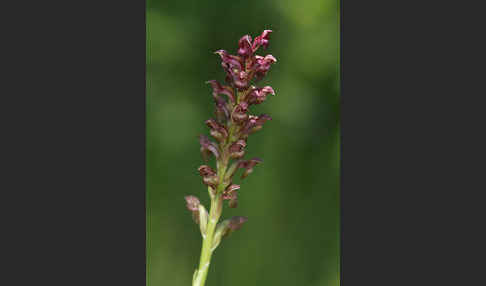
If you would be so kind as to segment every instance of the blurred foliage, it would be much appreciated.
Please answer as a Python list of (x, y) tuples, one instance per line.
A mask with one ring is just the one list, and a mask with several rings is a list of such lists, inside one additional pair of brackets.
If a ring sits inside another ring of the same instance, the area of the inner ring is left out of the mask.
[(249, 220), (242, 229), (223, 241), (214, 254), (206, 285), (211, 286), (285, 285), (330, 286), (339, 285), (340, 227), (339, 179), (340, 113), (339, 44), (339, 5), (337, 0), (318, 0), (202, 1), (198, 0), (178, 1), (148, 0), (147, 5), (147, 194), (147, 286), (191, 285), (192, 275), (199, 260), (201, 241), (199, 231), (185, 207), (184, 195), (194, 194), (209, 208), (209, 198), (196, 169), (202, 164), (197, 136), (209, 132), (203, 122), (214, 114), (211, 87), (204, 82), (213, 78), (223, 82), (224, 76), (219, 57), (212, 52), (223, 48), (235, 54), (238, 39), (245, 34), (258, 35), (265, 29), (273, 29), (269, 49), (258, 54), (273, 54), (278, 60), (261, 85), (269, 84), (276, 90), (276, 96), (270, 96), (266, 102), (251, 109), (254, 114), (267, 113), (274, 118), (248, 140), (248, 157), (261, 157), (264, 161), (241, 185), (238, 209), (224, 209), (223, 218), (238, 215), (248, 216)]

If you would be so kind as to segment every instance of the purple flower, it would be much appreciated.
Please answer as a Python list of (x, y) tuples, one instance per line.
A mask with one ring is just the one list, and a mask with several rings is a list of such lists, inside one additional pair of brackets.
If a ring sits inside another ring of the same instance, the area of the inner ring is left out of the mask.
[(260, 47), (267, 48), (269, 44), (271, 30), (265, 30), (252, 41), (251, 35), (245, 35), (239, 39), (236, 55), (232, 55), (223, 49), (215, 52), (221, 59), (221, 65), (225, 72), (226, 86), (213, 79), (206, 82), (211, 85), (215, 106), (215, 118), (207, 119), (205, 123), (210, 129), (210, 135), (215, 138), (215, 143), (202, 134), (199, 138), (201, 154), (206, 162), (212, 153), (215, 158), (216, 171), (208, 165), (201, 165), (198, 170), (211, 198), (211, 208), (209, 214), (196, 196), (186, 196), (187, 208), (192, 212), (193, 218), (199, 226), (203, 240), (203, 245), (199, 268), (195, 272), (193, 276), (193, 284), (204, 284), (211, 255), (204, 255), (214, 251), (224, 237), (241, 228), (243, 224), (247, 221), (246, 217), (236, 216), (218, 223), (223, 210), (224, 200), (228, 200), (228, 207), (235, 208), (238, 204), (238, 194), (241, 186), (233, 183), (233, 177), (237, 170), (244, 169), (240, 179), (245, 179), (262, 160), (258, 158), (244, 160), (248, 136), (261, 128), (266, 121), (271, 120), (270, 116), (263, 114), (258, 116), (250, 115), (249, 107), (264, 102), (269, 94), (275, 95), (274, 89), (270, 86), (261, 87), (253, 85), (255, 81), (261, 80), (267, 73), (276, 60), (272, 55), (260, 56), (255, 54)]
[(260, 56), (256, 55), (258, 56), (255, 56), (255, 63), (253, 67), (255, 71), (256, 79), (258, 81), (265, 77), (267, 73), (270, 68), (271, 64), (275, 63), (277, 61), (276, 58), (271, 55), (267, 55), (264, 57)]
[(239, 89), (244, 89), (248, 84), (247, 74), (244, 70), (244, 62), (242, 57), (236, 56), (228, 54), (225, 50), (219, 50), (214, 53), (219, 54), (222, 60), (221, 64), (227, 75), (227, 81), (229, 80), (233, 85), (235, 87)]
[(212, 142), (204, 135), (200, 135), (200, 146), (201, 144), (200, 150), (204, 160), (207, 161), (211, 153), (217, 158), (219, 158), (219, 154), (218, 147), (216, 143)]
[(241, 177), (241, 179), (243, 179), (253, 172), (253, 167), (259, 163), (264, 162), (259, 158), (253, 158), (253, 159), (242, 161), (239, 164), (239, 168), (244, 168), (245, 170)]
[(230, 112), (227, 104), (225, 100), (219, 96), (214, 98), (215, 100), (216, 109), (215, 111), (215, 115), (219, 122), (225, 122), (230, 116)]
[(226, 188), (223, 192), (222, 196), (224, 200), (229, 200), (229, 204), (228, 204), (230, 208), (236, 208), (237, 206), (237, 190), (240, 189), (240, 185), (232, 184)]
[(233, 93), (233, 89), (231, 87), (227, 86), (222, 86), (218, 81), (214, 80), (212, 80), (205, 82), (207, 83), (212, 84), (211, 85), (213, 89), (213, 96), (216, 98), (219, 94), (223, 94), (227, 96), (228, 96), (229, 100), (233, 103), (235, 102), (235, 98)]
[(246, 147), (246, 141), (241, 139), (236, 142), (232, 144), (229, 148), (230, 158), (234, 159), (238, 159), (244, 156), (245, 151), (244, 150), (245, 146)]
[(219, 181), (219, 179), (216, 172), (210, 167), (206, 165), (201, 165), (198, 169), (198, 170), (200, 174), (203, 178), (203, 183), (206, 185), (213, 187), (213, 190)]
[(269, 43), (269, 39), (270, 33), (274, 32), (271, 30), (264, 30), (261, 35), (256, 37), (254, 40), (252, 47), (254, 53), (260, 46), (263, 46), (265, 50), (267, 48)]
[(228, 52), (224, 50), (219, 50), (214, 53), (219, 55), (221, 55), (220, 56), (222, 60), (222, 64), (223, 68), (232, 70), (236, 69), (240, 71), (242, 70), (243, 63), (243, 59), (240, 57), (228, 54)]
[(255, 104), (259, 104), (265, 101), (267, 95), (270, 94), (275, 95), (275, 93), (272, 87), (270, 86), (266, 86), (262, 88), (257, 87), (253, 87), (253, 88), (247, 95), (245, 99), (248, 103), (250, 105)]
[[(264, 30), (262, 34), (256, 37), (252, 43), (251, 36), (247, 35), (240, 38), (238, 45), (237, 56), (231, 55), (226, 50), (219, 50), (214, 52), (220, 56), (222, 60), (221, 64), (227, 75), (226, 80), (229, 84), (240, 91), (248, 89), (250, 81), (255, 77), (257, 81), (262, 79), (265, 76), (269, 69), (271, 64), (276, 62), (276, 59), (271, 54), (264, 57), (253, 54), (262, 46), (266, 49), (268, 46), (271, 30)], [(222, 90), (214, 83), (213, 89), (218, 93)], [(234, 98), (231, 102), (234, 103)]]
[(243, 101), (235, 107), (232, 114), (232, 118), (235, 123), (238, 123), (246, 121), (248, 118), (248, 114), (246, 113), (248, 109), (248, 105), (247, 103)]
[(247, 135), (262, 129), (263, 124), (267, 121), (271, 120), (270, 116), (266, 114), (263, 114), (259, 116), (250, 115), (244, 127), (242, 128), (241, 133)]
[[(204, 135), (199, 136), (201, 154), (206, 162), (212, 154), (216, 161), (217, 172), (207, 165), (200, 166), (198, 170), (203, 179), (204, 184), (210, 186), (210, 193), (212, 200), (220, 191), (224, 199), (229, 201), (229, 207), (237, 207), (237, 190), (239, 186), (232, 183), (233, 176), (239, 168), (244, 169), (241, 179), (252, 173), (254, 166), (262, 161), (258, 158), (243, 160), (248, 136), (254, 132), (261, 129), (264, 123), (272, 118), (268, 115), (264, 114), (257, 116), (249, 114), (249, 107), (264, 102), (269, 94), (275, 95), (274, 89), (270, 86), (259, 87), (249, 84), (253, 79), (258, 80), (265, 76), (272, 64), (276, 62), (275, 57), (271, 55), (261, 56), (254, 54), (260, 47), (267, 48), (272, 30), (265, 30), (254, 39), (249, 35), (245, 35), (239, 39), (236, 55), (231, 55), (225, 49), (214, 52), (221, 57), (221, 65), (226, 73), (226, 80), (229, 85), (223, 85), (214, 79), (206, 82), (212, 86), (212, 93), (216, 107), (215, 118), (208, 119), (204, 122), (210, 129), (210, 135), (216, 139), (215, 143)], [(224, 175), (221, 179), (218, 174), (221, 170)]]
[(220, 124), (213, 119), (208, 119), (205, 123), (210, 129), (210, 134), (216, 139), (221, 142), (225, 140), (228, 136), (228, 133), (225, 127)]
[(248, 57), (252, 55), (253, 53), (252, 45), (252, 41), (251, 36), (247, 35), (244, 35), (239, 41), (238, 46), (239, 44), (238, 54), (243, 57)]

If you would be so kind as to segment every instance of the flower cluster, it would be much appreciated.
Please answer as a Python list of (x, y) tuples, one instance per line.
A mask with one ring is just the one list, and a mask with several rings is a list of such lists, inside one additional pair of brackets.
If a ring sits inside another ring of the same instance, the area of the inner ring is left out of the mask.
[[(245, 170), (240, 178), (244, 178), (252, 172), (255, 165), (262, 162), (258, 157), (248, 160), (243, 160), (248, 136), (254, 132), (260, 130), (265, 122), (272, 119), (269, 115), (263, 114), (257, 116), (249, 114), (250, 106), (260, 104), (265, 101), (269, 94), (275, 95), (274, 89), (270, 86), (259, 87), (251, 84), (257, 82), (263, 78), (269, 70), (271, 65), (277, 61), (273, 55), (262, 56), (255, 54), (260, 47), (267, 48), (272, 30), (264, 30), (262, 34), (253, 40), (249, 35), (243, 36), (238, 43), (237, 55), (232, 55), (223, 49), (215, 52), (222, 60), (221, 64), (226, 74), (226, 86), (215, 80), (208, 81), (212, 88), (212, 93), (216, 107), (215, 118), (208, 119), (205, 123), (210, 129), (210, 135), (217, 141), (214, 142), (204, 135), (200, 136), (201, 153), (206, 162), (212, 154), (217, 159), (218, 173), (206, 165), (199, 166), (199, 172), (203, 179), (203, 183), (209, 186), (212, 196), (221, 191), (224, 199), (229, 201), (229, 207), (237, 207), (237, 191), (241, 186), (232, 183), (232, 179), (237, 170), (241, 168)], [(230, 166), (230, 160), (234, 161)]]
[(209, 214), (196, 196), (185, 196), (187, 207), (192, 214), (194, 221), (199, 225), (203, 241), (199, 266), (195, 271), (193, 277), (193, 286), (204, 286), (212, 253), (218, 246), (223, 238), (240, 228), (247, 221), (247, 217), (235, 216), (218, 223), (222, 210), (224, 201), (228, 201), (229, 207), (234, 208), (238, 205), (237, 195), (241, 185), (233, 184), (233, 177), (239, 169), (243, 169), (242, 179), (246, 178), (262, 160), (258, 158), (244, 159), (248, 136), (262, 128), (265, 122), (271, 120), (270, 116), (265, 114), (253, 115), (249, 113), (250, 106), (263, 103), (269, 94), (275, 95), (274, 89), (270, 86), (259, 87), (252, 84), (257, 82), (265, 76), (276, 59), (271, 55), (262, 56), (255, 54), (260, 47), (267, 49), (271, 30), (264, 30), (262, 34), (253, 40), (248, 34), (239, 39), (237, 54), (233, 56), (223, 49), (214, 52), (220, 56), (222, 61), (221, 65), (226, 73), (226, 85), (222, 84), (215, 80), (207, 81), (211, 86), (216, 109), (214, 118), (208, 119), (205, 123), (210, 129), (210, 134), (214, 141), (204, 135), (199, 135), (200, 149), (203, 158), (206, 162), (214, 156), (216, 163), (215, 169), (208, 165), (201, 165), (198, 170), (204, 184), (208, 186), (208, 191), (211, 198), (211, 206)]

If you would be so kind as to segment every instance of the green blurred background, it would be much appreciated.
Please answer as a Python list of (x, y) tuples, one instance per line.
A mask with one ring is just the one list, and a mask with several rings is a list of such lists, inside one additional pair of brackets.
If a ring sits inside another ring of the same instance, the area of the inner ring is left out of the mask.
[(209, 198), (196, 169), (203, 163), (199, 151), (198, 134), (209, 134), (204, 121), (213, 115), (213, 103), (210, 86), (204, 83), (212, 78), (224, 82), (224, 73), (220, 65), (220, 58), (212, 53), (220, 48), (235, 54), (238, 39), (245, 34), (255, 37), (265, 29), (273, 29), (269, 49), (257, 53), (263, 55), (270, 53), (278, 59), (260, 85), (270, 84), (276, 91), (276, 96), (271, 96), (262, 104), (252, 108), (253, 114), (268, 113), (274, 119), (266, 123), (262, 130), (248, 138), (247, 157), (261, 157), (265, 162), (255, 167), (254, 172), (241, 183), (238, 208), (230, 209), (225, 206), (222, 219), (236, 215), (248, 216), (249, 220), (242, 229), (223, 241), (214, 254), (206, 286), (289, 285), (317, 286), (322, 285), (339, 285), (340, 243), (339, 163), (340, 153), (339, 4), (337, 0), (318, 0), (203, 1), (199, 0), (179, 1), (147, 0), (147, 170), (147, 286), (191, 285), (193, 272), (199, 261), (201, 242), (199, 231), (185, 207), (184, 195), (197, 195), (205, 206), (209, 208)]

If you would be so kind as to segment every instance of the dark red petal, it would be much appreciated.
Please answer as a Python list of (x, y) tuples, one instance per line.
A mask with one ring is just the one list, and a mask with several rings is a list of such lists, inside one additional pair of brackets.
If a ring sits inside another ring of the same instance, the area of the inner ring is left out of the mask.
[(240, 56), (247, 57), (251, 56), (253, 52), (252, 47), (252, 45), (251, 40), (252, 42), (251, 36), (247, 35), (245, 35), (240, 39), (238, 44), (239, 46), (238, 53)]
[(237, 159), (242, 158), (245, 152), (244, 149), (246, 147), (246, 143), (245, 140), (241, 140), (241, 139), (236, 142), (232, 144), (229, 148), (230, 156), (233, 159)]
[[(218, 147), (216, 143), (212, 142), (204, 135), (200, 135), (200, 139), (201, 151), (202, 153), (206, 152), (207, 153), (208, 151), (212, 153), (216, 158), (219, 158), (219, 154)], [(204, 158), (204, 153), (203, 156)]]
[(210, 132), (211, 135), (215, 138), (220, 141), (220, 142), (224, 140), (228, 137), (228, 133), (225, 127), (218, 123), (216, 120), (212, 119), (207, 119), (209, 120), (205, 121), (206, 125), (211, 129)]
[(260, 46), (262, 46), (266, 49), (268, 46), (270, 37), (270, 33), (272, 33), (272, 30), (264, 30), (261, 35), (256, 37), (254, 41), (252, 47), (254, 53)]
[(219, 180), (219, 179), (215, 171), (210, 167), (206, 165), (203, 165), (199, 167), (198, 170), (200, 174), (203, 178), (203, 183), (206, 185), (214, 187), (218, 184)]
[(218, 81), (214, 80), (210, 80), (210, 81), (205, 82), (211, 84), (213, 91), (213, 96), (216, 98), (218, 94), (223, 94), (227, 96), (228, 96), (229, 100), (234, 103), (235, 102), (235, 98), (233, 93), (233, 89), (231, 87), (227, 86), (222, 86)]
[(249, 160), (243, 161), (241, 161), (239, 166), (240, 168), (244, 168), (245, 170), (241, 177), (241, 179), (243, 179), (248, 176), (252, 171), (253, 173), (253, 167), (258, 164), (262, 162), (263, 161), (259, 158), (254, 158)]
[(248, 109), (248, 105), (245, 101), (242, 102), (236, 106), (232, 114), (232, 118), (235, 122), (239, 123), (240, 122), (245, 122), (243, 121), (247, 120), (248, 116), (246, 113)]

